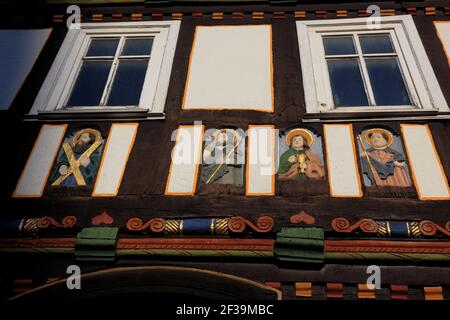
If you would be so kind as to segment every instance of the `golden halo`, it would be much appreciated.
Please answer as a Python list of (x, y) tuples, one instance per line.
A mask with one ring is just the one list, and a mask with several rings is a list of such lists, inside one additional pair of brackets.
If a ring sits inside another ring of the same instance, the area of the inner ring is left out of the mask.
[(388, 147), (391, 146), (394, 140), (393, 134), (388, 130), (380, 128), (372, 128), (374, 129), (370, 129), (365, 132), (364, 136), (366, 143), (372, 147), (373, 147), (372, 143), (370, 139), (369, 135), (375, 133), (380, 133), (386, 136), (387, 138), (387, 142), (386, 146)]
[(217, 129), (211, 136), (213, 139), (213, 141), (216, 141), (217, 137), (221, 132), (225, 132), (226, 135), (228, 133), (226, 132), (232, 131), (233, 137), (233, 141), (235, 144), (238, 140), (238, 134), (236, 130), (229, 128), (225, 128), (221, 129)]
[(78, 142), (80, 136), (84, 133), (89, 133), (94, 135), (95, 137), (95, 141), (93, 142), (100, 141), (101, 139), (101, 135), (99, 131), (98, 130), (87, 128), (89, 129), (84, 129), (80, 130), (74, 135), (73, 139), (73, 143), (75, 146)]
[(288, 132), (285, 138), (286, 143), (289, 147), (291, 145), (291, 141), (293, 137), (299, 135), (303, 137), (306, 141), (306, 143), (310, 148), (313, 143), (314, 139), (313, 135), (307, 130), (305, 129), (295, 128), (297, 129), (293, 129)]

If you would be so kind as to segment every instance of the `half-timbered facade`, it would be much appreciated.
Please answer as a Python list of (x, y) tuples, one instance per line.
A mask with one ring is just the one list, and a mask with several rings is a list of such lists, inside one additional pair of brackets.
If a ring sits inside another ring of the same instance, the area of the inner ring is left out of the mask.
[[(359, 299), (450, 300), (450, 178), (450, 4), (446, 1), (392, 2), (319, 3), (304, 1), (205, 1), (195, 4), (178, 1), (72, 1), (49, 0), (22, 4), (12, 1), (1, 1), (0, 46), (1, 133), (5, 137), (0, 170), (0, 255), (1, 299), (85, 298), (142, 293), (163, 296), (253, 299)], [(83, 290), (67, 290), (66, 278), (80, 266)], [(371, 275), (379, 275), (380, 287), (374, 289), (366, 282)]]

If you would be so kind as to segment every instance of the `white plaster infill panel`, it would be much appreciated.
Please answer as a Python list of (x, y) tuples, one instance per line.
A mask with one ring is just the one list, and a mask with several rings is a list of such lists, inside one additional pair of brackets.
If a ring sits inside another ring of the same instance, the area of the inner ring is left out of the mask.
[(172, 151), (172, 159), (165, 191), (165, 195), (194, 195), (197, 183), (199, 166), (201, 162), (204, 125), (180, 125), (177, 130), (175, 146)]
[(190, 58), (188, 73), (183, 101), (183, 109), (222, 109), (253, 110), (269, 112), (273, 112), (273, 77), (272, 54), (272, 38), (271, 25), (229, 25), (225, 26), (197, 26)]
[(92, 196), (116, 196), (118, 192), (128, 159), (132, 149), (137, 132), (138, 127), (138, 123), (113, 123), (110, 130), (103, 154)]
[(275, 130), (273, 125), (250, 125), (248, 131), (248, 146), (247, 155), (246, 178), (246, 196), (273, 196), (275, 193)]
[(41, 197), (52, 166), (64, 136), (68, 124), (62, 124), (60, 125), (43, 125), (41, 128), (32, 150), (13, 194), (13, 197)]
[(327, 158), (328, 176), (331, 196), (336, 197), (362, 197), (361, 182), (356, 157), (356, 151), (354, 142), (352, 124), (324, 124), (324, 134)]
[(437, 34), (442, 44), (442, 45), (447, 57), (449, 65), (450, 67), (450, 21), (434, 21), (435, 26), (437, 31)]
[(433, 141), (431, 133), (427, 125), (415, 124), (401, 124), (401, 128), (410, 165), (414, 182), (420, 200), (450, 200), (450, 192), (447, 179)]

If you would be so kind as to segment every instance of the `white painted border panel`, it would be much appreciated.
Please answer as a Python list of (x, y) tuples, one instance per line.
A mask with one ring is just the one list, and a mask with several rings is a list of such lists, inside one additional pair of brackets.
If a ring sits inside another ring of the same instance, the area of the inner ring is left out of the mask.
[(420, 200), (450, 200), (450, 192), (447, 179), (433, 141), (431, 133), (427, 125), (415, 124), (401, 124), (401, 128), (413, 178), (417, 191)]
[(194, 195), (197, 183), (199, 166), (201, 162), (204, 125), (180, 125), (177, 130), (177, 135), (175, 145), (172, 152), (172, 160), (165, 192), (166, 195)]
[(190, 58), (188, 74), (183, 102), (183, 109), (229, 109), (246, 110), (250, 109), (260, 111), (273, 112), (273, 93), (272, 38), (271, 25), (229, 25), (225, 26), (198, 26), (195, 32), (194, 41)]
[(117, 195), (129, 156), (133, 147), (138, 127), (138, 123), (113, 123), (111, 127), (103, 153), (102, 159), (97, 176), (92, 196), (115, 196)]
[(32, 150), (13, 194), (13, 197), (41, 197), (52, 166), (64, 136), (68, 124), (62, 124), (60, 125), (43, 125), (41, 128)]
[(248, 131), (247, 161), (246, 170), (246, 196), (271, 196), (275, 194), (275, 130), (273, 125), (250, 125)]
[(434, 21), (434, 24), (437, 31), (437, 34), (442, 44), (442, 45), (447, 57), (449, 66), (450, 66), (450, 21)]
[(331, 197), (362, 197), (361, 181), (356, 158), (356, 152), (353, 134), (353, 129), (351, 124), (324, 124), (324, 134), (327, 158), (328, 176)]

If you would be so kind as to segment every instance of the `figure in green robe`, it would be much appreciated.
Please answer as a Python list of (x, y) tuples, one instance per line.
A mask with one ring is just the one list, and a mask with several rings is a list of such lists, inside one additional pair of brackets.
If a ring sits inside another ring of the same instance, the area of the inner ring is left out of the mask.
[(290, 148), (281, 155), (279, 163), (278, 178), (281, 180), (320, 180), (324, 178), (325, 174), (324, 165), (319, 157), (309, 150), (314, 138), (311, 133), (304, 129), (293, 129), (286, 135), (286, 144)]

